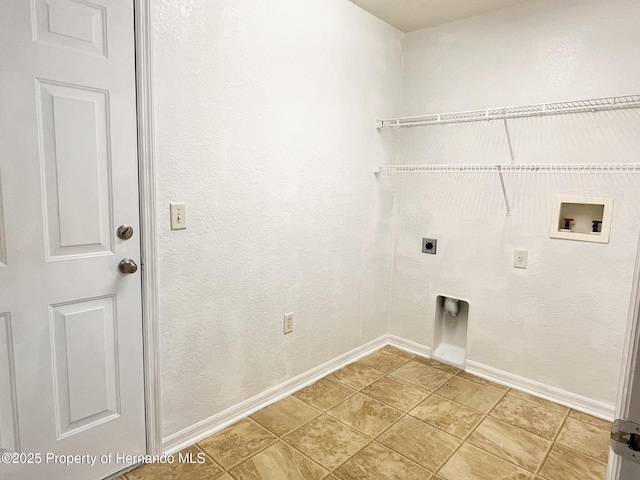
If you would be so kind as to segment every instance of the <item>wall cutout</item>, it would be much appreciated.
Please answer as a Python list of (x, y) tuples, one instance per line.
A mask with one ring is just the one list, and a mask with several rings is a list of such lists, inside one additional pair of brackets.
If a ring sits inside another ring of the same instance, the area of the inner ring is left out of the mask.
[(468, 326), (469, 302), (458, 298), (442, 295), (436, 296), (436, 310), (434, 326), (434, 340), (432, 354), (433, 358), (445, 363), (464, 369), (466, 365), (467, 334)]
[(59, 439), (73, 434), (81, 429), (107, 421), (119, 415), (120, 409), (120, 391), (117, 358), (118, 347), (116, 321), (115, 296), (104, 297), (50, 306), (50, 315), (54, 372), (54, 387), (56, 391), (56, 414)]
[(608, 243), (610, 231), (614, 198), (584, 197), (560, 196), (556, 197), (550, 227), (550, 237), (572, 240), (600, 243)]
[(52, 46), (76, 51), (102, 57), (107, 57), (107, 44), (106, 11), (104, 7), (82, 0), (32, 0), (32, 21), (33, 41)]
[(11, 330), (10, 313), (1, 313), (0, 316), (0, 452), (4, 451), (19, 452), (18, 430), (15, 388), (14, 361)]
[(85, 87), (42, 80), (38, 80), (39, 96), (39, 120), (41, 147), (41, 165), (44, 193), (47, 260), (109, 254), (113, 254), (112, 194), (108, 92)]

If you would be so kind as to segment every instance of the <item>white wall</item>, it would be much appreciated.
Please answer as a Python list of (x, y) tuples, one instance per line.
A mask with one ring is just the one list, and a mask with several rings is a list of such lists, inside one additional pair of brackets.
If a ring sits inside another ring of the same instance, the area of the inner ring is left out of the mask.
[[(615, 403), (636, 249), (640, 232), (640, 176), (598, 175), (507, 174), (505, 179), (513, 214), (506, 216), (498, 177), (494, 174), (415, 174), (387, 179), (396, 189), (394, 262), (391, 299), (390, 333), (430, 346), (432, 342), (436, 294), (447, 294), (470, 301), (468, 359), (497, 369), (611, 405)], [(403, 116), (640, 93), (640, 5), (639, 1), (541, 0), (407, 34), (404, 45)], [(517, 163), (549, 163), (638, 162), (640, 158), (640, 112), (633, 110), (603, 113), (514, 120), (509, 123)], [(507, 142), (502, 122), (413, 128), (399, 132), (397, 163), (510, 163)], [(616, 198), (609, 245), (549, 239), (550, 218), (555, 195), (583, 195)], [(529, 250), (529, 269), (513, 269), (513, 254), (516, 247)], [(437, 256), (420, 254), (420, 238), (431, 237), (439, 239)]]
[[(391, 255), (392, 190), (378, 187), (370, 165), (390, 162), (390, 151), (374, 128), (377, 115), (396, 115), (400, 99), (402, 34), (345, 0), (154, 0), (153, 7), (159, 234), (162, 410), (164, 437), (172, 434), (386, 333)], [(170, 232), (168, 203), (173, 200), (187, 203), (188, 230)], [(284, 337), (282, 315), (295, 310), (295, 332)]]

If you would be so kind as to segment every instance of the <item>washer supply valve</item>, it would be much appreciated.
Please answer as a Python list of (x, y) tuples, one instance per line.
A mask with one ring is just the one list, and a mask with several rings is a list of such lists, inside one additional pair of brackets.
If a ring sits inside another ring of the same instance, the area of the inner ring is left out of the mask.
[(592, 220), (592, 232), (595, 233), (599, 233), (599, 230), (602, 223), (602, 221), (598, 220)]

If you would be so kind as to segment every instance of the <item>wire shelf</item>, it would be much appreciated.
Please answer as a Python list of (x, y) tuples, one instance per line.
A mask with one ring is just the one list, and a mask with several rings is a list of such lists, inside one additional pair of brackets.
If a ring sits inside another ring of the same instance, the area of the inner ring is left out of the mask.
[(396, 128), (442, 124), (459, 123), (475, 121), (516, 118), (585, 112), (592, 112), (640, 107), (640, 95), (623, 96), (563, 102), (500, 108), (484, 110), (452, 113), (434, 114), (419, 116), (390, 119), (378, 120), (378, 128)]
[(556, 174), (569, 173), (605, 174), (614, 173), (640, 173), (640, 163), (619, 163), (617, 164), (505, 164), (469, 164), (447, 165), (384, 165), (374, 167), (374, 173), (488, 173), (552, 173)]

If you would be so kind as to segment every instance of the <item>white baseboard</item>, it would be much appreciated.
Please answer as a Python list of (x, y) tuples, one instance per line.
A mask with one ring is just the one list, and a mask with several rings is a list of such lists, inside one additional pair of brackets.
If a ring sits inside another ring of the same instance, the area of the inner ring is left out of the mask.
[(431, 348), (421, 344), (408, 340), (402, 338), (394, 335), (387, 335), (387, 343), (392, 346), (404, 351), (427, 358), (431, 358)]
[(168, 454), (173, 454), (211, 435), (236, 422), (275, 402), (280, 400), (311, 384), (350, 363), (355, 361), (390, 343), (386, 334), (378, 338), (352, 350), (308, 371), (221, 412), (169, 436), (163, 439), (162, 446), (162, 451)]
[(609, 421), (613, 421), (615, 412), (615, 406), (596, 401), (591, 399), (528, 379), (490, 367), (474, 361), (467, 360), (467, 365), (466, 372), (503, 385), (512, 388), (540, 397), (590, 415)]
[[(467, 359), (465, 370), (469, 373), (496, 383), (537, 396), (604, 420), (611, 421), (615, 418), (615, 406), (603, 403), (572, 393), (493, 368)], [(420, 356), (431, 358), (431, 348), (393, 335), (388, 335), (388, 343), (395, 347)]]
[[(350, 363), (354, 362), (380, 348), (387, 345), (427, 358), (431, 358), (431, 347), (392, 335), (384, 335), (283, 383), (267, 390), (230, 408), (197, 423), (163, 439), (162, 451), (168, 454), (175, 453), (213, 434), (271, 404), (282, 399), (311, 384)], [(594, 400), (493, 368), (477, 362), (466, 360), (467, 372), (508, 387), (517, 389), (608, 421), (614, 420), (615, 407)]]

